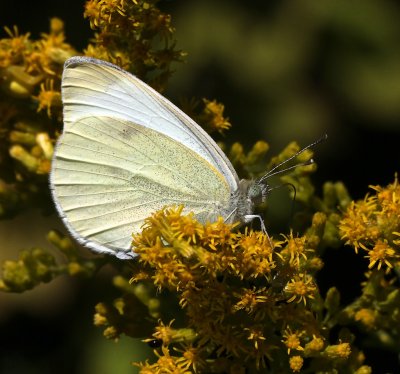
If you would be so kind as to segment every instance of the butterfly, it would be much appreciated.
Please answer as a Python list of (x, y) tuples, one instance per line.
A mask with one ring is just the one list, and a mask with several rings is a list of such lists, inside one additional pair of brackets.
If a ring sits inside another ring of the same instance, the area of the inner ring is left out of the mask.
[[(215, 221), (221, 215), (227, 223), (239, 221), (245, 223), (256, 218), (260, 219), (262, 229), (266, 232), (263, 221), (260, 216), (254, 214), (255, 204), (265, 200), (271, 188), (266, 181), (280, 165), (276, 166), (261, 178), (254, 180), (239, 180), (231, 163), (215, 141), (194, 121), (164, 97), (139, 79), (115, 65), (104, 61), (86, 57), (72, 57), (65, 62), (62, 80), (62, 92), (64, 127), (55, 149), (50, 177), (51, 192), (57, 210), (71, 235), (81, 244), (95, 252), (112, 254), (121, 259), (131, 259), (137, 256), (131, 247), (132, 233), (140, 232), (145, 219), (154, 212), (168, 205), (185, 205), (184, 212), (193, 212), (199, 222)], [(285, 162), (321, 140), (304, 148)]]

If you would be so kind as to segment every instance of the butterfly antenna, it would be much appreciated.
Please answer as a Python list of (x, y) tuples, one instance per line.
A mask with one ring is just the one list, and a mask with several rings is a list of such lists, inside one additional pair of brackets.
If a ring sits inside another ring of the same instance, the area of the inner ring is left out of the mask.
[[(315, 162), (314, 159), (310, 159), (310, 160), (300, 163), (297, 164), (281, 170), (271, 173), (276, 167), (262, 177), (260, 177), (262, 178), (258, 181), (261, 182), (270, 177), (279, 174), (284, 173), (291, 170), (296, 168), (300, 166), (305, 166), (313, 164)], [(280, 166), (284, 163), (282, 163), (277, 166), (278, 167)]]
[(284, 172), (286, 172), (299, 166), (303, 166), (308, 165), (314, 163), (314, 160), (312, 159), (303, 163), (298, 164), (282, 170), (275, 172), (276, 169), (287, 163), (308, 149), (313, 147), (327, 139), (327, 134), (324, 134), (322, 137), (310, 144), (300, 150), (288, 158), (277, 165), (267, 172), (264, 176), (260, 178), (259, 182), (261, 182), (270, 177), (277, 174)]

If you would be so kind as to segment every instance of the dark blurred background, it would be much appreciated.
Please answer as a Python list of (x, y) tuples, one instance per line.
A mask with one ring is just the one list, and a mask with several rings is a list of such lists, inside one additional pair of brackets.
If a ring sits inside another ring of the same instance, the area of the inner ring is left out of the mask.
[[(161, 7), (172, 14), (179, 48), (188, 52), (187, 63), (175, 65), (176, 73), (172, 78), (166, 96), (176, 103), (182, 97), (205, 97), (222, 102), (234, 128), (223, 138), (228, 144), (238, 140), (249, 148), (259, 139), (269, 141), (272, 156), (291, 141), (296, 139), (303, 147), (328, 132), (329, 140), (315, 148), (318, 171), (313, 178), (319, 192), (324, 181), (344, 181), (354, 199), (362, 198), (371, 184), (389, 184), (398, 170), (400, 130), (400, 2), (387, 0), (327, 1), (303, 0), (259, 1), (245, 2), (237, 0), (178, 0), (160, 2)], [(94, 281), (86, 282), (63, 278), (23, 295), (0, 295), (0, 373), (131, 373), (136, 371), (128, 364), (139, 357), (141, 344), (133, 346), (131, 340), (123, 338), (118, 347), (102, 338), (100, 330), (92, 326), (93, 306), (100, 300), (112, 300), (113, 292), (106, 273)], [(31, 32), (33, 39), (48, 31), (49, 19), (55, 15), (65, 21), (67, 41), (80, 50), (85, 47), (92, 33), (83, 17), (83, 1), (18, 0), (1, 2), (0, 25), (9, 26), (17, 25), (21, 33)], [(0, 222), (2, 241), (1, 259), (16, 259), (18, 249), (46, 244), (43, 239), (49, 227), (55, 226), (54, 217), (37, 219), (37, 212), (31, 212), (15, 221)], [(379, 362), (373, 373), (396, 372), (397, 362), (394, 356), (381, 361), (378, 351), (372, 351), (370, 360)], [(330, 283), (340, 285), (342, 272), (354, 270), (345, 263), (339, 272), (333, 268)], [(343, 288), (358, 290), (356, 285), (341, 284)], [(24, 238), (20, 239), (21, 225), (26, 227)]]

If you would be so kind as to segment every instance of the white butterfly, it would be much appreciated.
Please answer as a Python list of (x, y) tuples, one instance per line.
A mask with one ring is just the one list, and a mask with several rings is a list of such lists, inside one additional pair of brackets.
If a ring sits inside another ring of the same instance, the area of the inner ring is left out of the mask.
[(122, 259), (131, 259), (137, 255), (131, 249), (132, 234), (140, 231), (145, 218), (166, 205), (183, 204), (186, 212), (193, 212), (200, 222), (213, 221), (220, 215), (228, 222), (248, 222), (258, 216), (253, 214), (254, 203), (265, 200), (270, 188), (265, 181), (274, 169), (257, 181), (239, 180), (231, 163), (210, 136), (183, 112), (154, 90), (134, 76), (110, 63), (86, 57), (73, 57), (66, 61), (62, 81), (62, 95), (64, 110), (64, 129), (55, 149), (50, 180), (52, 195), (57, 209), (70, 233), (81, 244), (98, 253), (110, 253)]

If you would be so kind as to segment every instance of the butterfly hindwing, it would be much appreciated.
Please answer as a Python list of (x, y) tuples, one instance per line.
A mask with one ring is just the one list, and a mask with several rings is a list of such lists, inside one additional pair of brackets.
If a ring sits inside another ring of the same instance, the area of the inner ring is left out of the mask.
[(208, 162), (188, 147), (161, 133), (129, 121), (112, 117), (91, 116), (77, 120), (66, 128), (58, 144), (54, 160), (51, 181), (53, 193), (57, 208), (71, 233), (82, 244), (100, 253), (106, 252), (113, 253), (122, 258), (128, 258), (134, 255), (130, 250), (132, 233), (139, 231), (145, 218), (158, 209), (170, 204), (184, 204), (187, 212), (191, 211), (202, 217), (221, 214), (220, 206), (227, 206), (230, 196), (230, 188), (223, 175)]

